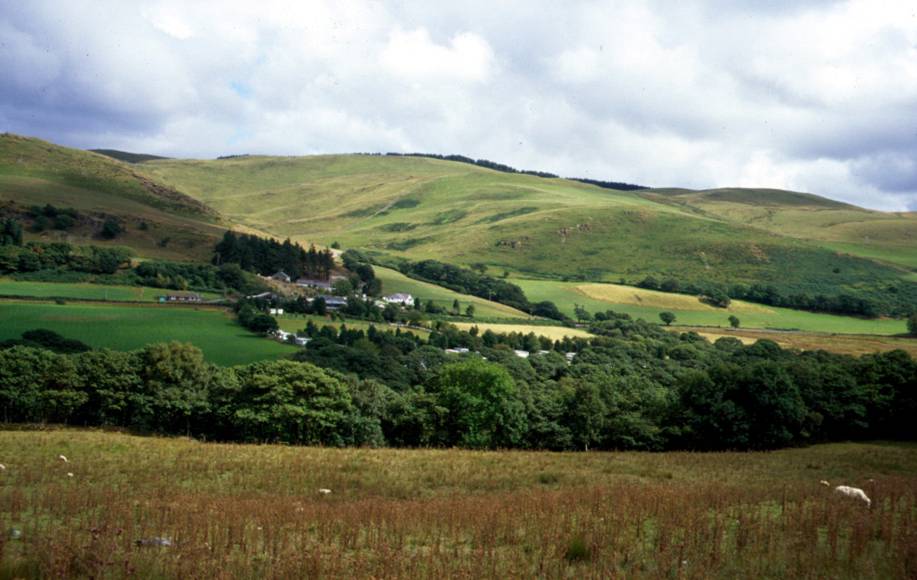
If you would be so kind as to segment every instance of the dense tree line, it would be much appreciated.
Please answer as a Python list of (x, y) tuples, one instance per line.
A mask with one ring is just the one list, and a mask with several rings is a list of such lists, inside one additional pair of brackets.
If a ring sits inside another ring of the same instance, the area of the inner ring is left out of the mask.
[(216, 245), (213, 265), (232, 263), (238, 264), (245, 270), (268, 276), (282, 270), (294, 279), (302, 276), (327, 280), (334, 267), (334, 259), (330, 249), (320, 250), (311, 245), (308, 250), (288, 239), (281, 243), (272, 239), (227, 231), (221, 241)]
[(702, 301), (720, 307), (728, 307), (731, 299), (738, 299), (772, 306), (817, 312), (873, 318), (882, 314), (876, 304), (870, 300), (844, 293), (829, 296), (824, 294), (809, 295), (803, 292), (787, 295), (772, 285), (754, 284), (750, 285), (738, 284), (730, 286), (715, 284), (701, 284), (680, 281), (673, 278), (658, 280), (652, 276), (647, 276), (636, 285), (641, 288), (701, 296)]
[[(45, 270), (82, 272), (92, 274), (112, 274), (129, 266), (132, 253), (130, 249), (121, 247), (75, 246), (63, 242), (29, 242), (19, 245), (13, 243), (0, 245), (0, 274), (10, 274), (36, 272)], [(15, 241), (15, 235), (7, 236)]]
[(92, 282), (108, 284), (141, 285), (177, 290), (222, 291), (227, 289), (243, 293), (256, 293), (264, 290), (265, 286), (253, 275), (244, 271), (236, 264), (225, 264), (218, 267), (206, 264), (160, 261), (145, 261), (132, 266), (132, 250), (123, 247), (76, 246), (62, 242), (21, 242), (21, 231), (14, 220), (6, 220), (0, 227), (0, 254), (0, 274), (12, 275), (18, 279), (54, 282)]
[[(559, 178), (559, 175), (548, 172), (532, 170), (520, 170), (504, 164), (484, 159), (475, 159), (461, 155), (447, 155), (423, 153), (404, 153), (388, 152), (386, 156), (407, 157), (419, 157), (445, 160), (469, 164), (501, 172), (531, 175), (544, 178)], [(647, 187), (628, 183), (598, 180), (585, 178), (567, 178), (573, 180), (607, 189), (624, 190), (638, 190), (647, 189)]]
[[(767, 449), (814, 442), (867, 438), (917, 439), (917, 363), (901, 350), (857, 358), (821, 352), (788, 352), (766, 339), (748, 347), (729, 337), (711, 344), (693, 333), (671, 334), (654, 325), (610, 312), (600, 314), (590, 327), (598, 337), (554, 342), (531, 336), (464, 332), (444, 324), (425, 342), (408, 333), (309, 326), (303, 332), (314, 339), (292, 359), (223, 369), (206, 363), (197, 348), (179, 344), (156, 344), (132, 353), (93, 351), (66, 355), (20, 345), (0, 351), (0, 410), (5, 420), (60, 422), (85, 425), (120, 425), (136, 429), (230, 440), (341, 445), (448, 446), (562, 449)], [(469, 348), (466, 355), (447, 354), (444, 346)], [(524, 345), (530, 357), (522, 359), (512, 351)]]
[(44, 206), (31, 206), (28, 211), (28, 215), (32, 218), (32, 223), (31, 230), (34, 232), (40, 232), (51, 228), (59, 230), (66, 230), (70, 229), (76, 225), (80, 217), (79, 213), (73, 208), (59, 208), (49, 203)]

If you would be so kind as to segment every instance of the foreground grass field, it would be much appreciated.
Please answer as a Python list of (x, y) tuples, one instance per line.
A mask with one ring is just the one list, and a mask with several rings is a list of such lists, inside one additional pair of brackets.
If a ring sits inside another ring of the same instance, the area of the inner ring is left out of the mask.
[(771, 307), (734, 300), (729, 309), (714, 308), (701, 303), (696, 297), (645, 290), (629, 286), (543, 280), (511, 279), (521, 287), (531, 301), (552, 300), (566, 314), (573, 316), (575, 304), (581, 305), (591, 312), (612, 310), (650, 321), (659, 321), (658, 314), (665, 310), (675, 312), (678, 324), (702, 326), (729, 326), (728, 316), (735, 315), (740, 319), (743, 327), (767, 329), (793, 329), (812, 332), (887, 335), (902, 334), (906, 332), (905, 320), (885, 319), (865, 319)]
[(80, 340), (95, 348), (108, 348), (118, 350), (136, 350), (150, 343), (174, 341), (190, 342), (202, 350), (206, 359), (214, 363), (224, 365), (244, 364), (266, 359), (275, 359), (295, 351), (295, 347), (265, 339), (249, 332), (237, 324), (228, 312), (220, 309), (169, 305), (59, 304), (22, 301), (1, 301), (0, 306), (0, 340), (19, 338), (24, 331), (39, 328), (53, 330), (68, 338)]
[[(336, 449), (204, 444), (184, 439), (158, 439), (107, 433), (68, 430), (0, 432), (0, 517), (5, 532), (0, 541), (0, 577), (201, 577), (224, 578), (456, 578), (562, 577), (575, 578), (910, 578), (917, 574), (917, 451), (913, 445), (839, 444), (766, 453), (567, 453)], [(821, 479), (863, 487), (873, 500), (873, 509), (836, 496), (817, 483)]]
[[(188, 293), (149, 287), (106, 285), (83, 283), (55, 283), (20, 281), (0, 277), (0, 296), (30, 297), (41, 298), (59, 298), (81, 300), (125, 301), (154, 302), (158, 301), (158, 296), (166, 294), (186, 294)], [(221, 298), (218, 294), (203, 292), (197, 292), (206, 300)]]

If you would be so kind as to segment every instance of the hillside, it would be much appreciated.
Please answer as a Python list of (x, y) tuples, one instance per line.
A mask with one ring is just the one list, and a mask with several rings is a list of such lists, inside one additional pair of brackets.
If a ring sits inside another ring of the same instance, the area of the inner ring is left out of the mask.
[[(60, 240), (78, 244), (90, 243), (100, 245), (111, 244), (131, 246), (142, 256), (178, 259), (209, 259), (210, 248), (226, 228), (217, 213), (201, 202), (136, 171), (133, 166), (95, 153), (59, 146), (37, 139), (2, 133), (0, 137), (0, 215), (12, 215), (22, 218), (29, 227), (28, 207), (50, 204), (60, 208), (73, 208), (80, 214), (73, 227), (61, 230), (50, 228), (40, 233), (26, 231), (28, 239)], [(110, 242), (97, 236), (101, 225), (108, 218), (114, 218), (124, 229), (123, 233)]]
[(129, 163), (141, 163), (145, 161), (168, 159), (167, 157), (147, 154), (141, 154), (111, 149), (90, 149), (89, 151)]
[[(700, 207), (726, 203), (735, 208), (761, 208), (739, 195), (700, 196), (668, 190), (616, 191), (567, 180), (503, 173), (467, 164), (425, 158), (360, 155), (329, 155), (308, 157), (246, 157), (207, 161), (160, 160), (143, 163), (138, 170), (211, 206), (240, 223), (294, 240), (363, 248), (391, 258), (434, 259), (461, 264), (484, 263), (494, 272), (540, 278), (559, 278), (634, 283), (649, 275), (686, 281), (774, 285), (784, 294), (850, 294), (872, 298), (887, 310), (904, 309), (917, 294), (910, 266), (900, 260), (877, 260), (862, 251), (859, 256), (834, 244), (852, 243), (852, 234), (813, 235), (804, 240), (805, 226), (765, 228), (746, 224), (748, 219)], [(853, 213), (893, 224), (897, 234), (875, 237), (873, 252), (892, 255), (907, 244), (913, 231), (907, 217), (874, 212), (791, 192), (770, 192), (767, 207), (800, 221), (810, 214), (819, 216), (825, 229), (835, 232), (830, 212)]]
[(883, 261), (917, 270), (917, 212), (878, 212), (808, 194), (776, 190), (729, 188), (725, 189), (699, 190), (660, 189), (641, 193), (645, 198), (674, 206), (705, 216), (754, 227), (767, 231), (796, 238), (818, 240), (829, 248), (859, 256)]

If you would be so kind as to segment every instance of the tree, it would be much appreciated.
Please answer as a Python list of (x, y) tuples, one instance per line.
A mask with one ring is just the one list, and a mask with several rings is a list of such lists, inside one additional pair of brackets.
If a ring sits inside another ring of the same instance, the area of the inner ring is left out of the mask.
[(448, 410), (444, 426), (448, 437), (447, 444), (457, 444), (468, 447), (479, 448), (510, 447), (517, 445), (522, 438), (525, 428), (524, 408), (518, 397), (517, 389), (512, 378), (504, 367), (476, 359), (444, 366), (435, 382), (438, 404)]
[(663, 323), (664, 323), (668, 326), (672, 324), (676, 319), (676, 315), (673, 313), (668, 311), (664, 311), (659, 313), (659, 317)]
[(532, 309), (532, 315), (559, 320), (563, 320), (567, 318), (552, 301), (543, 301), (535, 304)]
[(910, 335), (917, 336), (917, 312), (914, 312), (908, 317), (907, 322), (907, 327)]
[(346, 443), (347, 425), (353, 413), (351, 398), (341, 376), (307, 363), (282, 360), (256, 363), (237, 369), (240, 391), (233, 417), (233, 421), (243, 439), (251, 441), (276, 441), (299, 444), (320, 445), (341, 445)]
[(469, 318), (473, 318), (475, 314), (475, 308), (474, 304), (468, 304), (468, 305), (465, 310), (465, 315)]
[(739, 318), (734, 315), (730, 315), (728, 319), (730, 324), (732, 328), (739, 328), (740, 326), (740, 322)]
[(122, 227), (115, 218), (109, 217), (104, 222), (100, 234), (103, 239), (113, 239), (119, 235), (124, 231)]
[(201, 350), (189, 343), (170, 342), (147, 345), (139, 354), (140, 360), (139, 374), (145, 386), (134, 406), (134, 423), (142, 427), (191, 434), (193, 420), (209, 410), (208, 392), (214, 368), (205, 362)]
[(592, 320), (592, 316), (583, 306), (576, 304), (574, 310), (575, 314), (577, 318), (580, 322), (588, 322)]
[(457, 298), (453, 301), (451, 313), (454, 315), (459, 315), (460, 311), (460, 304)]
[(0, 226), (0, 246), (4, 245), (21, 246), (23, 242), (21, 225), (18, 220), (11, 218), (6, 218)]

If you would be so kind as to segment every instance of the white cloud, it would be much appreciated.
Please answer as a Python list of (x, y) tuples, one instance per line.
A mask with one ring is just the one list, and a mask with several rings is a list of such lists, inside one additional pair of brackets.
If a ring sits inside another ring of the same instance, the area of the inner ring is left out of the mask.
[(474, 33), (462, 32), (455, 35), (448, 41), (448, 46), (433, 42), (426, 28), (420, 28), (407, 32), (395, 30), (380, 55), (380, 64), (396, 75), (421, 82), (427, 79), (453, 79), (476, 82), (485, 81), (490, 77), (493, 67), (493, 52), (486, 41)]

